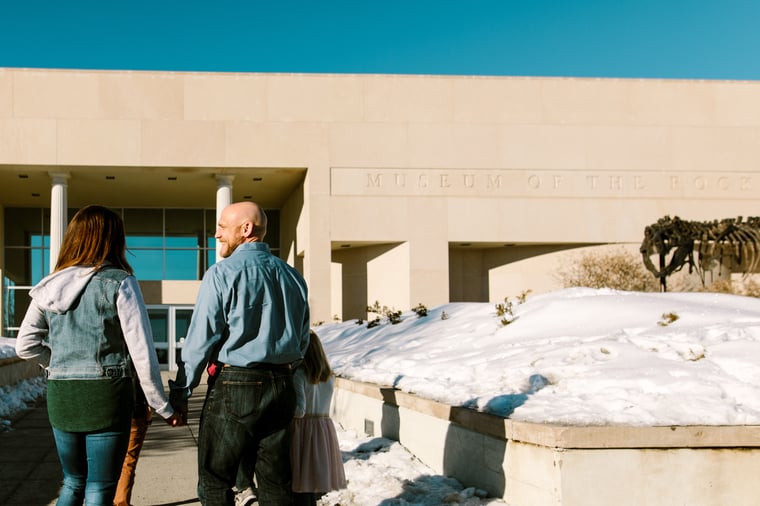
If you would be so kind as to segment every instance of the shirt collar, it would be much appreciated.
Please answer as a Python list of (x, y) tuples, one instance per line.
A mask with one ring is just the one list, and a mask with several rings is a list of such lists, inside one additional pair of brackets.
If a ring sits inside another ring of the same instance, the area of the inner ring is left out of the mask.
[(268, 244), (264, 242), (247, 242), (241, 244), (237, 247), (233, 253), (234, 254), (240, 251), (261, 251), (265, 252), (270, 253), (270, 249)]

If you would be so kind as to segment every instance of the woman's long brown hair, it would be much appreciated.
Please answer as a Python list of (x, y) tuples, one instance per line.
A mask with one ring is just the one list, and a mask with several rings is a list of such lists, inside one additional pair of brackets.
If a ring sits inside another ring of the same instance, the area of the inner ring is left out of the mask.
[(80, 209), (74, 216), (68, 226), (63, 239), (55, 270), (58, 271), (71, 266), (91, 266), (97, 270), (107, 263), (133, 274), (133, 270), (125, 258), (126, 246), (126, 241), (123, 221), (117, 213), (105, 207), (97, 205), (89, 205)]
[(308, 381), (313, 384), (317, 384), (328, 380), (332, 372), (331, 368), (318, 335), (312, 330), (310, 330), (310, 340), (304, 358), (302, 365), (304, 367)]

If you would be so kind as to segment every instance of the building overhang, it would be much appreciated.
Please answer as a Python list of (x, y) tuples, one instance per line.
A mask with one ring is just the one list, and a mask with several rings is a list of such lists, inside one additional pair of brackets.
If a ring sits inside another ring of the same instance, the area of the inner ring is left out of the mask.
[(302, 184), (306, 172), (305, 168), (177, 167), (23, 165), (0, 165), (0, 202), (7, 207), (49, 207), (52, 175), (65, 173), (69, 176), (66, 182), (69, 207), (76, 208), (95, 203), (112, 207), (153, 208), (157, 207), (182, 208), (215, 208), (216, 176), (221, 175), (233, 175), (233, 201), (252, 200), (267, 208), (280, 208), (295, 189)]

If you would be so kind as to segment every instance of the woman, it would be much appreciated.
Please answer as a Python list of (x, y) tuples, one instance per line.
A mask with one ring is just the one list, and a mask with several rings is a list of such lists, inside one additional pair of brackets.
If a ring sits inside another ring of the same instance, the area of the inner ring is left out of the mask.
[(16, 349), (18, 357), (39, 362), (47, 371), (47, 396), (48, 412), (65, 480), (57, 502), (58, 506), (83, 505), (111, 506), (128, 444), (135, 393), (133, 379), (135, 373), (151, 407), (172, 426), (180, 424), (164, 392), (147, 313), (138, 284), (125, 257), (126, 243), (123, 223), (119, 215), (105, 207), (92, 205), (80, 209), (73, 218), (64, 237), (55, 270), (30, 291), (31, 302), (17, 336)]

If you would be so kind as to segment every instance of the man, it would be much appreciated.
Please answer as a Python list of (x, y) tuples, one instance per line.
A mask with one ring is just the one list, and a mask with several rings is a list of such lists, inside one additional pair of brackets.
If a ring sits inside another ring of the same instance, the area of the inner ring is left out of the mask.
[(260, 506), (287, 505), (291, 502), (288, 428), (294, 414), (295, 400), (292, 372), (302, 358), (309, 341), (310, 320), (306, 282), (296, 270), (272, 254), (264, 240), (268, 217), (254, 202), (237, 202), (222, 211), (215, 235), (221, 246), (221, 256), (225, 259), (209, 268), (202, 280), (194, 312), (182, 350), (183, 363), (174, 382), (170, 382), (172, 405), (181, 412), (187, 414), (187, 399), (199, 382), (208, 363), (212, 361), (219, 370), (209, 388), (201, 416), (198, 443), (198, 495), (204, 506), (233, 505), (233, 490), (239, 465), (244, 456), (256, 462), (256, 476)]

